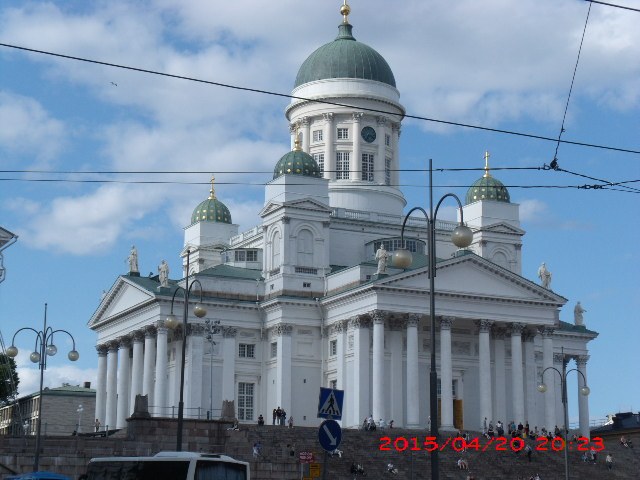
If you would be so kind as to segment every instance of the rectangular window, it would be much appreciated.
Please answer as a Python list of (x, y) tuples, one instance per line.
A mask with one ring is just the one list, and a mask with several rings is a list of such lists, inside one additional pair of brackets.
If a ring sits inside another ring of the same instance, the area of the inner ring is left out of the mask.
[(391, 145), (391, 136), (389, 134), (385, 134), (385, 146), (390, 147)]
[(385, 184), (387, 185), (391, 185), (391, 158), (387, 157), (386, 159), (385, 157)]
[(253, 420), (254, 414), (254, 383), (246, 383), (240, 382), (238, 385), (238, 420)]
[(314, 153), (312, 156), (318, 165), (321, 173), (324, 173), (324, 153)]
[(329, 383), (329, 387), (332, 389), (337, 389), (337, 380), (331, 380)]
[(337, 139), (340, 140), (348, 140), (349, 138), (349, 132), (348, 128), (338, 128), (337, 131)]
[(350, 152), (336, 152), (336, 179), (350, 179)]
[(313, 142), (319, 142), (323, 141), (323, 131), (321, 130), (314, 130), (312, 136), (313, 134)]
[(334, 356), (337, 355), (337, 340), (331, 340), (329, 344), (329, 354), (330, 356)]
[(270, 346), (270, 357), (272, 358), (276, 358), (277, 356), (277, 342), (272, 342)]
[(242, 262), (246, 261), (246, 252), (244, 251), (240, 251), (236, 250), (235, 253), (235, 261), (238, 262)]
[(255, 358), (255, 345), (253, 344), (241, 344), (243, 343), (239, 344), (239, 357), (244, 358)]
[(257, 260), (257, 250), (250, 250), (246, 252), (246, 261), (249, 262), (256, 262)]
[(362, 180), (369, 181), (374, 181), (374, 154), (362, 153), (362, 161), (361, 165), (362, 169)]

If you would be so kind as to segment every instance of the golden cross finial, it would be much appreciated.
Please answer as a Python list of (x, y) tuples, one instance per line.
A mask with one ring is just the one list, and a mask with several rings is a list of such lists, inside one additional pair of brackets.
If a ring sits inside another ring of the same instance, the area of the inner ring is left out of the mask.
[(351, 10), (348, 4), (347, 5), (347, 0), (343, 0), (343, 4), (340, 9), (341, 16), (342, 14), (343, 16), (343, 22), (344, 24), (348, 24), (348, 14), (349, 16)]
[(486, 178), (491, 176), (489, 172), (489, 160), (490, 154), (487, 149), (487, 151), (485, 151), (484, 160), (485, 158), (485, 166), (484, 168), (485, 172), (484, 177)]
[(296, 123), (295, 128), (295, 133), (294, 146), (293, 151), (301, 151), (302, 149), (300, 143), (301, 143), (299, 139), (299, 125), (300, 124)]
[(214, 185), (215, 177), (212, 173), (211, 182), (210, 180), (211, 186), (209, 199), (215, 199), (215, 190)]

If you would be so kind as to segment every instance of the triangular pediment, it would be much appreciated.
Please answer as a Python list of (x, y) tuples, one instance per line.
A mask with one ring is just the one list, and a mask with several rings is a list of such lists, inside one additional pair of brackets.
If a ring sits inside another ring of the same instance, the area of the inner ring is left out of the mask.
[[(437, 263), (436, 289), (439, 294), (466, 297), (490, 298), (520, 302), (564, 305), (567, 300), (563, 297), (529, 280), (492, 263), (476, 255), (470, 254)], [(428, 267), (404, 272), (377, 283), (377, 285), (386, 285), (390, 287), (425, 290), (429, 288)]]
[(310, 198), (303, 199), (300, 199), (289, 201), (283, 203), (275, 202), (268, 202), (259, 213), (262, 218), (280, 209), (289, 209), (310, 210), (316, 212), (323, 212), (328, 214), (332, 209), (323, 203)]
[[(136, 277), (134, 280), (124, 276), (120, 276), (109, 291), (101, 301), (98, 308), (88, 323), (89, 327), (92, 327), (116, 317), (123, 315), (137, 308), (154, 300), (156, 295), (149, 289), (158, 284), (156, 281), (142, 277)], [(150, 282), (150, 286), (142, 285)]]
[(482, 228), (478, 231), (496, 233), (501, 234), (518, 235), (523, 236), (526, 232), (519, 228), (505, 222), (502, 222), (494, 224)]

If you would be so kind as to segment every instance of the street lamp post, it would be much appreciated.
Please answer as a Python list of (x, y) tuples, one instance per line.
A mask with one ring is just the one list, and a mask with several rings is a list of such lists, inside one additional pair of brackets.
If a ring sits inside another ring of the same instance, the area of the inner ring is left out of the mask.
[(47, 326), (47, 305), (45, 302), (43, 329), (38, 331), (30, 327), (24, 327), (17, 330), (13, 336), (11, 345), (6, 352), (9, 357), (16, 357), (18, 354), (18, 349), (15, 345), (15, 338), (18, 333), (24, 330), (30, 330), (36, 334), (36, 340), (35, 349), (30, 355), (31, 362), (39, 364), (40, 373), (39, 394), (39, 410), (36, 427), (36, 441), (33, 470), (38, 472), (40, 449), (42, 416), (43, 412), (43, 384), (44, 372), (46, 369), (48, 356), (54, 356), (58, 350), (53, 341), (53, 334), (60, 332), (66, 333), (71, 339), (73, 343), (73, 348), (68, 354), (69, 361), (78, 361), (79, 355), (75, 348), (75, 339), (68, 331), (60, 329), (55, 330)]
[[(464, 224), (461, 200), (454, 193), (448, 193), (439, 199), (434, 212), (433, 204), (432, 161), (430, 158), (429, 163), (429, 215), (422, 207), (414, 207), (408, 212), (403, 221), (401, 233), (401, 242), (402, 248), (394, 252), (393, 265), (402, 268), (408, 268), (412, 262), (412, 255), (404, 246), (404, 232), (407, 220), (413, 211), (420, 210), (427, 219), (428, 243), (428, 273), (430, 289), (431, 344), (430, 349), (430, 421), (431, 427), (430, 432), (432, 437), (438, 438), (437, 374), (436, 369), (435, 306), (435, 286), (436, 266), (435, 243), (436, 239), (435, 232), (435, 223), (440, 205), (448, 197), (452, 197), (457, 201), (460, 215), (460, 223), (453, 231), (451, 237), (452, 242), (459, 248), (464, 248), (470, 245), (473, 239), (473, 231)], [(438, 449), (433, 449), (431, 453), (431, 478), (435, 480), (439, 479), (439, 464)], [(442, 386), (442, 388), (451, 388), (451, 386)]]
[(179, 323), (173, 312), (174, 301), (178, 292), (182, 290), (184, 303), (182, 324), (183, 330), (181, 364), (180, 391), (178, 410), (178, 417), (177, 440), (176, 451), (182, 451), (182, 441), (184, 413), (184, 381), (186, 354), (186, 344), (188, 321), (188, 312), (189, 298), (192, 287), (197, 284), (200, 291), (200, 301), (194, 307), (194, 315), (199, 318), (206, 316), (206, 310), (202, 305), (202, 286), (199, 280), (195, 279), (189, 282), (190, 251), (187, 249), (187, 273), (185, 279), (185, 287), (177, 287), (172, 297), (170, 313), (165, 322), (167, 328), (176, 329)]
[(211, 321), (208, 319), (205, 320), (206, 338), (210, 343), (210, 408), (207, 417), (208, 421), (209, 420), (213, 419), (213, 355), (214, 353), (213, 348), (216, 343), (214, 339), (214, 335), (220, 333), (221, 329), (220, 324), (220, 320)]
[(589, 395), (591, 389), (587, 386), (584, 374), (577, 369), (572, 369), (567, 371), (566, 367), (568, 362), (565, 358), (563, 348), (562, 349), (562, 372), (561, 372), (553, 366), (545, 368), (541, 374), (541, 380), (537, 387), (538, 390), (542, 393), (547, 392), (547, 385), (543, 382), (544, 378), (544, 373), (548, 370), (553, 370), (560, 375), (561, 381), (562, 400), (564, 419), (564, 439), (565, 443), (564, 448), (565, 480), (569, 480), (568, 446), (567, 438), (569, 430), (568, 417), (568, 404), (566, 378), (567, 379), (568, 372), (575, 371), (583, 377), (584, 384), (580, 389), (580, 393), (585, 396)]

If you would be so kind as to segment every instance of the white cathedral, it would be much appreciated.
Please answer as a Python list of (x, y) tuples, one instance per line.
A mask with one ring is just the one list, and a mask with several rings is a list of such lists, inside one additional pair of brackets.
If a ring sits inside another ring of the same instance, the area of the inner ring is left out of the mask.
[[(344, 390), (342, 427), (358, 427), (369, 415), (400, 427), (425, 429), (429, 413), (430, 348), (436, 343), (440, 429), (480, 429), (485, 418), (549, 428), (564, 425), (559, 376), (550, 370), (543, 376), (549, 390), (542, 395), (536, 388), (546, 367), (562, 368), (562, 362), (575, 360), (580, 388), (587, 379), (588, 343), (598, 335), (582, 325), (560, 321), (560, 311), (568, 299), (522, 276), (521, 254), (524, 232), (519, 223), (519, 209), (502, 183), (491, 175), (487, 161), (484, 175), (469, 188), (463, 207), (464, 220), (474, 233), (472, 245), (459, 251), (448, 238), (458, 223), (439, 220), (436, 225), (437, 278), (435, 292), (429, 291), (426, 219), (410, 216), (404, 234), (406, 247), (413, 252), (414, 262), (408, 269), (396, 268), (391, 260), (381, 274), (374, 254), (381, 243), (390, 254), (399, 249), (405, 199), (399, 187), (399, 139), (404, 110), (391, 68), (378, 51), (354, 39), (345, 1), (337, 38), (314, 51), (300, 66), (285, 114), (289, 121), (292, 149), (276, 163), (272, 180), (267, 184), (258, 226), (240, 234), (227, 207), (215, 195), (213, 180), (209, 197), (196, 206), (184, 235), (183, 280), (167, 280), (140, 276), (135, 265), (128, 274), (118, 277), (90, 320), (89, 327), (97, 333), (98, 372), (95, 416), (105, 428), (122, 428), (133, 411), (136, 394), (147, 395), (152, 416), (177, 416), (182, 356), (186, 357), (184, 387), (185, 418), (219, 417), (223, 401), (232, 400), (240, 423), (255, 423), (261, 413), (270, 424), (272, 409), (282, 406), (297, 425), (316, 426), (320, 386)], [(168, 328), (167, 318), (172, 312), (182, 320), (186, 285), (191, 286), (187, 328)], [(581, 435), (589, 436), (588, 397), (576, 392)], [(430, 337), (430, 295), (435, 295), (437, 338)], [(200, 319), (192, 310), (200, 299), (200, 285), (206, 315)]]

